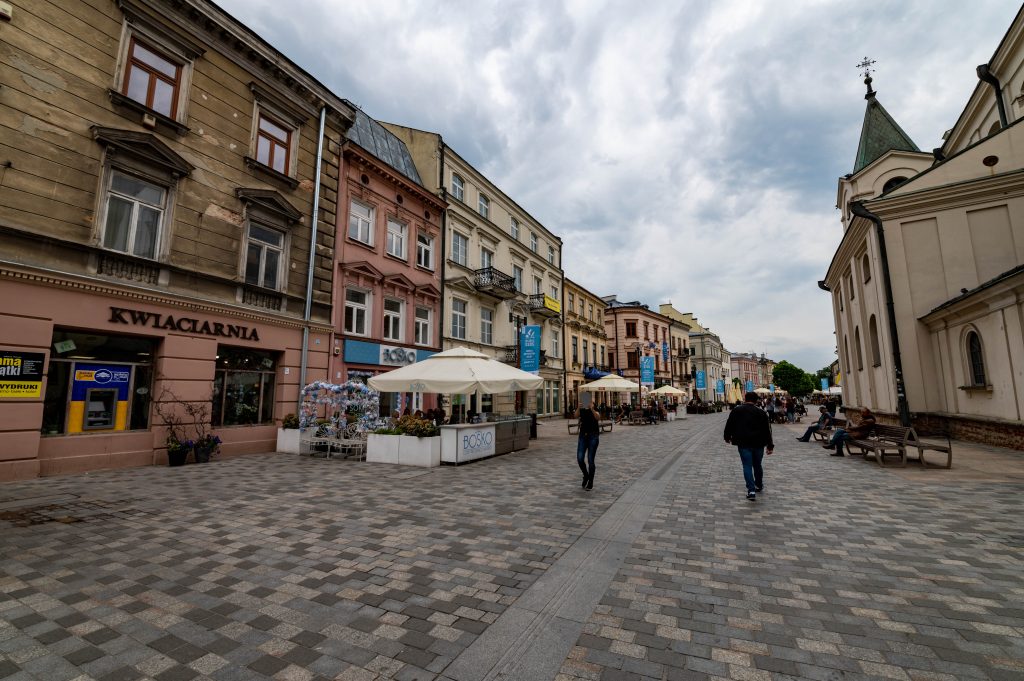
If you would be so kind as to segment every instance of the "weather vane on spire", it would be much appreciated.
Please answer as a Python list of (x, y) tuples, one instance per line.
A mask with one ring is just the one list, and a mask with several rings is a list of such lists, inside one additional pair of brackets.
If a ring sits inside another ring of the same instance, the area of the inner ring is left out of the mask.
[(877, 62), (865, 56), (861, 62), (855, 66), (859, 69), (863, 69), (864, 82), (867, 87), (867, 92), (864, 99), (872, 99), (876, 94), (871, 85), (873, 79), (872, 79), (870, 74), (875, 71), (871, 66)]

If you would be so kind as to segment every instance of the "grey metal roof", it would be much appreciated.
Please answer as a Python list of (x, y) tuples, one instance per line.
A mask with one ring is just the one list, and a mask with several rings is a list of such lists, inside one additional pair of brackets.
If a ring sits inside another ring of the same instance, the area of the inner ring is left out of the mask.
[(347, 137), (356, 144), (365, 149), (409, 179), (422, 187), (422, 183), (407, 147), (402, 141), (361, 110), (357, 109), (355, 122), (349, 130)]

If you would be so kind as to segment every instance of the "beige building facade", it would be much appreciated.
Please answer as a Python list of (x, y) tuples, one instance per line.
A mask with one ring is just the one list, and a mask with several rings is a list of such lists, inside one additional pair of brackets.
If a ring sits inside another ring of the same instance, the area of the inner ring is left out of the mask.
[(1024, 449), (1024, 196), (1024, 124), (1024, 12), (1019, 13), (987, 65), (978, 68), (979, 82), (942, 148), (922, 154), (881, 106), (868, 78), (868, 104), (854, 172), (839, 180), (838, 207), (842, 212), (844, 237), (820, 286), (832, 294), (844, 401), (849, 406), (869, 406), (888, 420), (913, 424), (921, 430)]
[(604, 322), (605, 300), (566, 277), (564, 281), (563, 312), (565, 323), (565, 346), (564, 353), (566, 372), (566, 393), (568, 397), (567, 410), (573, 412), (578, 404), (578, 390), (580, 386), (609, 372), (607, 337)]
[(352, 108), (212, 3), (198, 0), (175, 3), (126, 1), (117, 3), (13, 3), (11, 19), (3, 24), (3, 40), (17, 59), (0, 73), (0, 110), (7, 161), (0, 188), (0, 322), (5, 330), (0, 360), (7, 382), (0, 397), (0, 480), (166, 462), (166, 428), (159, 411), (179, 411), (185, 402), (202, 405), (227, 455), (274, 449), (278, 420), (296, 409), (300, 381), (326, 377), (340, 143), (354, 116)]
[(546, 382), (533, 394), (525, 397), (520, 393), (486, 396), (481, 406), (468, 405), (476, 411), (503, 414), (522, 412), (550, 416), (562, 414), (565, 408), (564, 370), (564, 334), (562, 308), (563, 272), (561, 268), (561, 239), (552, 233), (448, 145), (439, 134), (392, 124), (383, 124), (407, 145), (425, 186), (448, 202), (443, 229), (442, 348), (462, 346), (484, 352), (499, 360), (518, 365), (520, 360), (518, 337), (526, 325), (540, 327), (542, 347), (539, 374)]

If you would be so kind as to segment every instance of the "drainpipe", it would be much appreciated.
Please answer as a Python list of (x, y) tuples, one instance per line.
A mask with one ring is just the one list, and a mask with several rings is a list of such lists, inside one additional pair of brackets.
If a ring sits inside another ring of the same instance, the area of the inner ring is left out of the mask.
[[(441, 291), (439, 312), (438, 329), (439, 351), (444, 351), (443, 343), (445, 323), (445, 298), (444, 294), (447, 269), (446, 235), (447, 231), (447, 206), (441, 210), (441, 234), (439, 258), (441, 275), (440, 286)], [(445, 158), (445, 144), (442, 137), (438, 136), (439, 165), (438, 170), (438, 193), (442, 202), (446, 204), (446, 189), (443, 179), (443, 170)]]
[(894, 368), (897, 397), (897, 406), (901, 425), (906, 427), (911, 425), (905, 386), (903, 377), (900, 348), (894, 310), (894, 303), (882, 219), (868, 210), (861, 201), (855, 201), (850, 204), (851, 211), (854, 216), (867, 219), (875, 225), (879, 243), (880, 258), (882, 267), (885, 297), (890, 335), (892, 339)]
[(976, 72), (979, 79), (992, 86), (994, 93), (997, 105), (1001, 128), (1007, 127), (1008, 123), (1002, 94), (1001, 85), (997, 77), (990, 71), (990, 65), (986, 63), (976, 67)]
[[(568, 413), (569, 402), (568, 397), (567, 372), (567, 359), (565, 351), (565, 343), (566, 339), (564, 334), (566, 333), (564, 304), (565, 300), (564, 273), (563, 269), (560, 278), (560, 286), (561, 300), (560, 311), (562, 336), (561, 343), (563, 352), (562, 389), (564, 412)], [(562, 251), (559, 247), (559, 266), (561, 266)]]
[(300, 374), (299, 381), (300, 391), (297, 403), (297, 414), (301, 409), (302, 398), (301, 391), (307, 384), (308, 355), (314, 274), (317, 238), (323, 151), (327, 106), (323, 105), (320, 114), (313, 201), (311, 215), (311, 226), (310, 249), (305, 302)]

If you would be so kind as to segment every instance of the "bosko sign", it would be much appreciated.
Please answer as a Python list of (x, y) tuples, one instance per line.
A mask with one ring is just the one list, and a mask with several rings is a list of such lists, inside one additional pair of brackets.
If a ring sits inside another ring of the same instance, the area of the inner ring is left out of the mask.
[(380, 345), (380, 364), (391, 366), (405, 366), (417, 362), (417, 351), (414, 349)]

